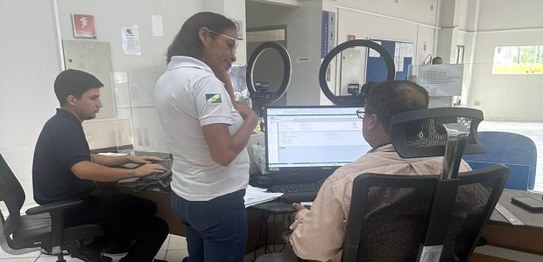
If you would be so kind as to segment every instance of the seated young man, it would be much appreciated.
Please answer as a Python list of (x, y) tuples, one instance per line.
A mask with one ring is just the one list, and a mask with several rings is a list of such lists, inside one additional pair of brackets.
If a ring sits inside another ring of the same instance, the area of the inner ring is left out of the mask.
[[(100, 224), (107, 228), (109, 235), (116, 239), (134, 240), (134, 244), (122, 261), (152, 261), (166, 238), (169, 230), (166, 222), (155, 216), (157, 207), (154, 202), (133, 196), (102, 191), (95, 182), (117, 181), (124, 178), (145, 176), (155, 172), (165, 172), (163, 165), (150, 163), (161, 159), (155, 157), (117, 156), (104, 156), (91, 153), (81, 125), (82, 121), (95, 118), (102, 105), (100, 101), (100, 89), (103, 85), (94, 75), (78, 70), (65, 70), (58, 75), (54, 84), (54, 90), (61, 106), (53, 117), (46, 122), (40, 134), (35, 148), (32, 173), (34, 198), (39, 205), (64, 200), (85, 200), (84, 208), (70, 209), (65, 212), (65, 225), (70, 226), (84, 224)], [(127, 163), (142, 164), (138, 168), (130, 169), (117, 167)]]

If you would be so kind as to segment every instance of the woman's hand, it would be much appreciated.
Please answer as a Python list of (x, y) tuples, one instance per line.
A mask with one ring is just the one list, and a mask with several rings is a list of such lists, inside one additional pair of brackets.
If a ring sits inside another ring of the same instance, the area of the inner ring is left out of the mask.
[(233, 87), (229, 74), (227, 71), (224, 72), (216, 74), (215, 75), (218, 79), (224, 83), (224, 86), (231, 99), (231, 101), (234, 101), (235, 99)]
[(238, 111), (245, 121), (252, 121), (254, 118), (254, 126), (256, 126), (257, 115), (256, 114), (247, 104), (247, 103), (240, 101), (233, 101), (234, 108)]

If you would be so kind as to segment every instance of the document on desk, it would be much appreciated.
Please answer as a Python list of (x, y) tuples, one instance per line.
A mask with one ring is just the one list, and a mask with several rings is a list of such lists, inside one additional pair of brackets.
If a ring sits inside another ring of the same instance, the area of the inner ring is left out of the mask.
[(283, 193), (274, 193), (266, 192), (267, 189), (263, 188), (259, 188), (248, 185), (244, 198), (245, 207), (247, 207), (271, 201), (283, 195)]

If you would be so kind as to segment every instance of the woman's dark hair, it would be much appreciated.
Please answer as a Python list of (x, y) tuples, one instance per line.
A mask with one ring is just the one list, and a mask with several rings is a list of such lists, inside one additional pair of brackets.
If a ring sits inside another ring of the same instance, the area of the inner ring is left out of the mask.
[(427, 108), (429, 103), (429, 94), (422, 86), (410, 81), (386, 81), (377, 83), (371, 86), (367, 92), (365, 100), (365, 110), (366, 114), (371, 113), (376, 114), (388, 133), (390, 119), (396, 114), (408, 111)]
[(202, 26), (219, 33), (223, 33), (226, 28), (236, 29), (237, 28), (234, 22), (224, 16), (223, 15), (211, 12), (199, 12), (186, 20), (180, 30), (171, 44), (168, 48), (166, 61), (169, 63), (173, 56), (187, 56), (199, 59), (202, 53), (203, 46), (199, 38), (198, 33)]

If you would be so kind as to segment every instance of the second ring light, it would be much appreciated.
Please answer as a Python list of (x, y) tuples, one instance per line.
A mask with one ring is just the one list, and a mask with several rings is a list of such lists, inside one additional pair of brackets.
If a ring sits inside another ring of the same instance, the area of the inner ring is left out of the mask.
[[(247, 69), (246, 80), (248, 89), (250, 93), (250, 96), (253, 102), (253, 109), (259, 113), (260, 113), (261, 107), (274, 102), (280, 99), (285, 94), (289, 84), (291, 76), (291, 61), (289, 53), (284, 46), (276, 42), (273, 42), (265, 42), (259, 45), (253, 52), (249, 59)], [(283, 63), (283, 78), (278, 89), (274, 91), (255, 89), (253, 74), (256, 62), (260, 55), (267, 49), (273, 49), (280, 55)]]
[(395, 68), (393, 59), (383, 46), (370, 40), (358, 39), (345, 42), (332, 49), (325, 57), (321, 65), (319, 72), (319, 78), (320, 88), (328, 99), (337, 105), (346, 105), (363, 106), (364, 102), (363, 91), (358, 95), (346, 95), (348, 96), (335, 95), (331, 90), (326, 79), (326, 73), (332, 59), (346, 49), (358, 46), (366, 47), (374, 50), (380, 54), (380, 57), (384, 59), (387, 70), (387, 78), (383, 80), (394, 80), (395, 76)]

